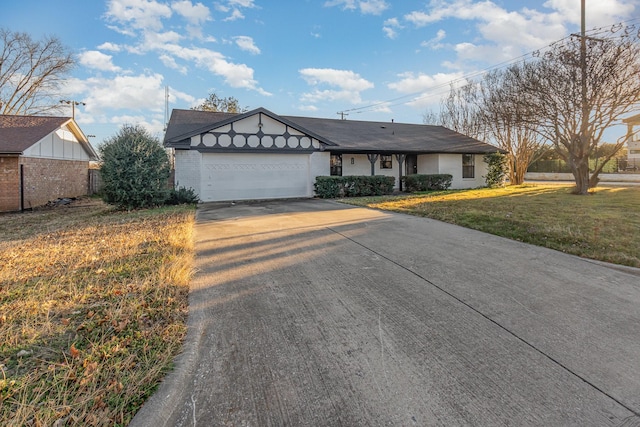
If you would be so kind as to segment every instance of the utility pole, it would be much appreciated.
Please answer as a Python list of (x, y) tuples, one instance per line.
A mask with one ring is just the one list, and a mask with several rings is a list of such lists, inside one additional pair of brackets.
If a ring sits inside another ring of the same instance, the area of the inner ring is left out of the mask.
[(345, 116), (347, 116), (350, 114), (343, 112), (345, 111), (343, 111), (335, 113), (341, 116), (341, 120), (345, 120)]
[(72, 117), (75, 121), (75, 106), (77, 105), (81, 105), (85, 106), (86, 104), (87, 103), (71, 100), (61, 100), (58, 102), (62, 103), (67, 104), (72, 106)]

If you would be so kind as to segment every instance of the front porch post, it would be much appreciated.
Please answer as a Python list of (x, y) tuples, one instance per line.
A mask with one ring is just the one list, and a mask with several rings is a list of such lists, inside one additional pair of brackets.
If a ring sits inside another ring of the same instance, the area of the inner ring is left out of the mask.
[(379, 155), (377, 154), (367, 154), (367, 157), (371, 164), (371, 176), (374, 176), (375, 174), (375, 164), (378, 159)]
[(399, 168), (399, 190), (402, 191), (403, 189), (402, 179), (403, 175), (403, 164), (405, 160), (406, 156), (405, 154), (396, 154), (395, 156), (398, 162)]

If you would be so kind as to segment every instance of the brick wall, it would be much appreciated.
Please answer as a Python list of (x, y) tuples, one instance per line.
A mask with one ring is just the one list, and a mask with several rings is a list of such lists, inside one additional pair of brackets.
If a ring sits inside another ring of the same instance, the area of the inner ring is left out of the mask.
[(76, 197), (88, 194), (88, 162), (84, 161), (21, 157), (19, 162), (24, 165), (24, 209), (45, 205), (49, 201), (64, 197)]
[(0, 212), (16, 211), (20, 210), (20, 192), (19, 169), (19, 161), (17, 156), (9, 157), (0, 156)]

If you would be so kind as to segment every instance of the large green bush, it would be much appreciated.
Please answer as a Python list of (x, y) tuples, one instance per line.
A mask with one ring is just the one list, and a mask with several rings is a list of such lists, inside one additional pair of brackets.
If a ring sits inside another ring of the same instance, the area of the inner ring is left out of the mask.
[(152, 137), (142, 126), (124, 125), (117, 134), (104, 142), (99, 148), (102, 162), (101, 173), (103, 184), (102, 193), (104, 201), (124, 209), (146, 208), (164, 204), (169, 196), (168, 179), (170, 175), (170, 165), (168, 157), (164, 149), (156, 138)]
[(402, 178), (404, 185), (404, 190), (408, 192), (430, 191), (437, 190), (447, 190), (451, 185), (453, 176), (449, 174), (413, 174), (404, 176)]
[(508, 159), (506, 155), (498, 152), (483, 155), (483, 161), (488, 164), (487, 171), (487, 175), (484, 177), (487, 187), (492, 188), (503, 187), (505, 184), (508, 165)]
[(395, 177), (375, 175), (377, 176), (318, 176), (314, 185), (316, 195), (321, 198), (358, 197), (388, 194), (392, 192), (395, 182)]

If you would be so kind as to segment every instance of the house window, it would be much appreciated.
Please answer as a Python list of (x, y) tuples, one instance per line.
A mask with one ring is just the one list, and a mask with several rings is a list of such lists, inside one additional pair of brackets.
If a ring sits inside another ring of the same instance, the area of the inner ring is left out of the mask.
[(392, 155), (380, 155), (380, 168), (383, 169), (392, 169)]
[(475, 178), (475, 156), (472, 154), (462, 154), (462, 178)]
[(330, 175), (333, 176), (342, 176), (342, 155), (340, 154), (331, 154), (330, 159)]

